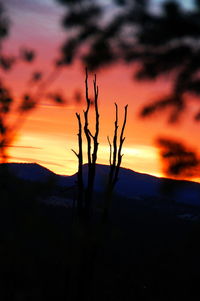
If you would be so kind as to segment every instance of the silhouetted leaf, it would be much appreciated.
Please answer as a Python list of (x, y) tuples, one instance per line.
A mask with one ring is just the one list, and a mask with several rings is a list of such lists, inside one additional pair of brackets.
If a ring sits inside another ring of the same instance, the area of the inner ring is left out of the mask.
[(25, 49), (25, 48), (21, 50), (21, 56), (24, 61), (29, 62), (33, 62), (35, 58), (36, 55), (34, 51), (29, 49)]
[(197, 80), (191, 80), (187, 85), (187, 91), (192, 93), (198, 96), (200, 95), (200, 79), (195, 79)]
[(59, 104), (65, 104), (66, 102), (66, 101), (63, 96), (59, 93), (49, 93), (47, 96), (48, 98)]
[(68, 64), (67, 65), (72, 63), (77, 51), (78, 46), (78, 42), (74, 39), (71, 39), (67, 41), (62, 47), (62, 56), (60, 62), (60, 63), (64, 64)]
[(195, 121), (198, 121), (199, 123), (200, 119), (200, 111), (197, 113), (196, 113), (194, 117)]
[(114, 0), (117, 5), (123, 6), (127, 4), (127, 0)]
[(6, 133), (7, 129), (4, 123), (2, 118), (0, 118), (0, 134), (3, 135)]
[(23, 97), (22, 102), (19, 108), (19, 110), (23, 112), (31, 110), (36, 107), (37, 102), (29, 95), (27, 94), (26, 93)]
[(167, 17), (172, 18), (177, 18), (177, 16), (178, 16), (180, 12), (180, 8), (177, 2), (173, 1), (167, 1), (166, 4), (165, 2), (163, 6), (164, 10), (164, 11)]
[(9, 27), (10, 23), (7, 16), (6, 15), (4, 8), (1, 2), (0, 4), (0, 40), (4, 38), (8, 35), (9, 31)]
[(82, 2), (84, 2), (84, 0), (55, 0), (58, 2), (64, 5), (73, 5), (71, 6), (78, 4)]
[(5, 114), (6, 114), (10, 111), (11, 105), (13, 101), (13, 98), (12, 97), (9, 89), (5, 87), (3, 83), (1, 81), (0, 84), (0, 113)]
[(101, 14), (101, 10), (99, 6), (95, 5), (91, 5), (85, 8), (81, 6), (79, 10), (73, 10), (66, 14), (66, 15), (63, 19), (62, 23), (64, 27), (68, 28), (76, 26), (84, 26), (88, 24)]
[(32, 82), (37, 82), (41, 80), (42, 78), (42, 72), (39, 72), (37, 71), (33, 73), (31, 79)]
[(92, 52), (88, 55), (83, 56), (83, 59), (85, 63), (89, 70), (95, 70), (103, 66), (107, 66), (117, 59), (117, 58), (113, 52), (111, 46), (102, 39), (98, 40), (91, 46)]
[(81, 103), (83, 100), (83, 96), (80, 90), (76, 90), (74, 93), (73, 98), (77, 103)]
[(5, 56), (0, 56), (0, 66), (3, 70), (7, 71), (11, 69), (16, 61), (16, 58), (12, 56), (8, 57), (10, 56), (7, 56), (3, 55)]
[(196, 176), (199, 171), (200, 161), (195, 151), (192, 150), (186, 146), (181, 142), (168, 138), (160, 138), (157, 140), (157, 144), (160, 149), (160, 152), (164, 168), (164, 172), (169, 176), (189, 177)]
[(141, 117), (147, 117), (155, 113), (156, 112), (164, 109), (170, 105), (174, 105), (174, 101), (170, 98), (166, 97), (166, 98), (159, 100), (153, 102), (143, 107), (143, 108), (140, 113)]

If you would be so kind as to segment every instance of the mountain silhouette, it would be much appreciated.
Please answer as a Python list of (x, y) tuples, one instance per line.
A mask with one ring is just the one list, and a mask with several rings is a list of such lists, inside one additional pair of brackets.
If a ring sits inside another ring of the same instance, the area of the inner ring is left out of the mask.
[[(194, 206), (200, 206), (200, 184), (195, 182), (187, 181), (175, 180), (164, 178), (160, 178), (146, 174), (139, 173), (132, 170), (120, 167), (119, 178), (114, 192), (114, 196), (130, 199), (157, 201), (165, 201), (179, 203), (183, 203)], [(18, 178), (27, 181), (37, 183), (45, 183), (49, 182), (55, 185), (56, 189), (67, 189), (76, 187), (77, 175), (68, 176), (58, 175), (44, 167), (35, 163), (7, 163), (7, 166), (10, 172)], [(96, 175), (94, 188), (96, 193), (103, 194), (105, 190), (110, 167), (107, 165), (97, 164), (96, 169)], [(83, 167), (83, 174), (84, 184), (86, 187), (87, 180), (88, 166), (86, 163)]]

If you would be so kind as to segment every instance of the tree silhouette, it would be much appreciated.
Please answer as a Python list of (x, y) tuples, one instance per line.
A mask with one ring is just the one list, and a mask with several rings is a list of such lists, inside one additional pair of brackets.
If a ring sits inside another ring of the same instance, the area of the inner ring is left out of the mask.
[[(72, 149), (78, 160), (77, 187), (78, 191), (77, 198), (77, 204), (74, 221), (74, 226), (72, 229), (72, 238), (71, 249), (72, 255), (70, 282), (69, 299), (76, 300), (87, 298), (91, 293), (96, 261), (99, 250), (103, 247), (104, 241), (104, 236), (107, 226), (112, 195), (115, 185), (118, 180), (119, 171), (122, 160), (122, 147), (125, 139), (124, 134), (127, 118), (127, 105), (125, 106), (124, 119), (119, 140), (119, 146), (117, 146), (118, 132), (118, 107), (115, 102), (116, 114), (115, 126), (113, 140), (113, 152), (109, 137), (108, 139), (110, 147), (110, 171), (108, 177), (108, 181), (105, 193), (105, 199), (102, 201), (103, 205), (102, 218), (98, 221), (95, 205), (94, 192), (94, 187), (96, 172), (96, 164), (99, 144), (98, 140), (100, 124), (100, 118), (98, 105), (99, 90), (95, 74), (93, 82), (94, 104), (89, 96), (88, 72), (86, 67), (85, 88), (86, 109), (83, 112), (83, 119), (80, 114), (76, 113), (78, 124), (78, 152)], [(84, 187), (83, 170), (83, 144), (84, 136), (86, 141), (88, 169), (86, 183), (86, 187)], [(92, 108), (94, 111), (95, 118), (94, 125), (94, 135), (91, 130), (91, 120), (89, 116)]]
[[(83, 174), (82, 168), (83, 162), (83, 136), (81, 116), (80, 114), (76, 113), (78, 124), (78, 145), (79, 149), (78, 153), (74, 150), (72, 150), (78, 158), (78, 171), (77, 175), (78, 195), (77, 204), (78, 216), (82, 218), (83, 214), (87, 221), (92, 217), (93, 209), (93, 197), (94, 185), (96, 169), (96, 164), (99, 144), (98, 140), (100, 123), (99, 120), (99, 114), (98, 103), (99, 89), (96, 80), (96, 74), (93, 81), (94, 100), (95, 120), (95, 132), (93, 135), (89, 127), (89, 114), (91, 107), (92, 102), (89, 96), (88, 79), (88, 72), (86, 67), (85, 90), (85, 94), (86, 102), (87, 106), (84, 112), (84, 132), (86, 140), (87, 146), (88, 175), (86, 190), (84, 195)], [(118, 124), (118, 107), (115, 102), (116, 114), (115, 127), (113, 139), (113, 154), (112, 151), (112, 147), (109, 138), (108, 139), (109, 144), (110, 148), (110, 172), (108, 177), (108, 181), (106, 191), (104, 209), (103, 215), (105, 220), (108, 216), (108, 213), (110, 206), (111, 199), (114, 188), (118, 180), (119, 171), (121, 164), (123, 155), (121, 153), (123, 144), (125, 139), (124, 134), (127, 118), (127, 111), (128, 105), (125, 106), (124, 121), (122, 127), (120, 136), (119, 147), (117, 147), (117, 134), (119, 125)]]
[[(78, 191), (79, 189), (78, 196), (78, 211), (85, 210), (85, 214), (86, 214), (88, 219), (90, 217), (92, 209), (92, 203), (93, 193), (95, 174), (97, 155), (98, 149), (99, 122), (98, 99), (98, 87), (96, 81), (96, 75), (93, 82), (94, 94), (95, 121), (95, 132), (94, 136), (89, 128), (89, 113), (92, 103), (89, 97), (88, 92), (88, 72), (86, 68), (85, 90), (86, 92), (85, 94), (87, 106), (84, 112), (84, 132), (87, 142), (87, 147), (88, 169), (88, 177), (86, 193), (84, 199), (83, 185), (82, 166), (83, 162), (82, 139), (82, 127), (81, 118), (80, 114), (76, 113), (77, 118), (79, 127), (78, 138), (79, 152), (73, 151), (78, 158)], [(93, 153), (92, 150), (92, 145), (93, 147)], [(93, 146), (92, 144), (93, 141)]]
[(124, 119), (120, 135), (119, 144), (119, 146), (117, 146), (118, 133), (119, 124), (118, 126), (118, 107), (116, 103), (115, 102), (116, 117), (114, 125), (115, 126), (114, 130), (113, 141), (113, 146), (111, 143), (109, 137), (107, 137), (110, 148), (110, 160), (109, 158), (110, 165), (110, 169), (106, 191), (105, 201), (104, 205), (103, 220), (107, 220), (108, 219), (110, 207), (112, 199), (112, 194), (114, 190), (114, 188), (118, 180), (119, 172), (123, 154), (121, 154), (123, 144), (125, 139), (124, 134), (127, 118), (127, 113), (128, 105), (125, 106), (124, 111)]

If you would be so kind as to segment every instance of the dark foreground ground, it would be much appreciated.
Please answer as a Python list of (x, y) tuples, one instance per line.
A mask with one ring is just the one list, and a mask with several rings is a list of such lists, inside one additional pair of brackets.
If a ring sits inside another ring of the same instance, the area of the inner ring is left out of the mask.
[[(199, 300), (200, 296), (199, 284), (200, 276), (200, 222), (177, 218), (177, 209), (168, 204), (162, 204), (162, 206), (152, 206), (152, 202), (143, 202), (139, 200), (115, 199), (110, 222), (100, 231), (97, 224), (93, 224), (90, 238), (86, 237), (83, 230), (78, 227), (72, 227), (72, 209), (49, 206), (40, 203), (36, 200), (38, 196), (45, 197), (51, 193), (50, 187), (34, 185), (16, 180), (15, 184), (1, 183), (0, 218), (0, 300), (30, 301), (35, 300), (88, 300), (92, 301), (113, 300), (157, 300), (161, 301), (168, 300)], [(191, 207), (192, 211), (197, 210)]]

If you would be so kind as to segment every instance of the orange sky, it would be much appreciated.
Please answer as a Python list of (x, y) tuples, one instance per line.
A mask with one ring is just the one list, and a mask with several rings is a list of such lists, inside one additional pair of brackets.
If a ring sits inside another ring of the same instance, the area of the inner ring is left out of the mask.
[[(127, 126), (125, 134), (126, 138), (123, 150), (124, 156), (122, 166), (138, 171), (160, 176), (162, 175), (162, 170), (157, 149), (154, 144), (155, 138), (159, 135), (169, 135), (186, 141), (198, 150), (198, 124), (189, 121), (186, 117), (181, 124), (169, 127), (163, 117), (155, 117), (145, 120), (138, 119), (138, 113), (144, 103), (161, 95), (169, 89), (169, 85), (166, 79), (151, 83), (139, 83), (133, 81), (133, 67), (129, 67), (118, 64), (114, 67), (97, 73), (97, 79), (100, 91), (99, 99), (100, 121), (100, 144), (98, 162), (108, 164), (109, 150), (106, 135), (112, 136), (114, 116), (114, 102), (119, 103), (119, 113), (123, 116), (123, 108), (125, 104), (129, 105)], [(77, 149), (77, 125), (75, 113), (83, 111), (84, 103), (77, 105), (72, 98), (74, 90), (80, 89), (84, 94), (84, 74), (77, 62), (76, 66), (68, 67), (51, 87), (64, 93), (68, 101), (67, 105), (61, 107), (43, 100), (41, 104), (27, 119), (20, 132), (15, 143), (10, 149), (10, 161), (21, 162), (37, 162), (60, 174), (73, 174), (77, 168), (77, 160), (71, 149)], [(20, 47), (26, 45), (37, 50), (38, 56), (36, 62), (33, 66), (33, 70), (45, 70), (47, 74), (51, 69), (52, 60), (58, 55), (59, 46), (63, 40), (64, 35), (59, 24), (62, 13), (62, 7), (55, 7), (52, 0), (37, 0), (31, 10), (26, 6), (18, 7), (15, 0), (8, 0), (8, 11), (11, 17), (13, 25), (10, 37), (4, 45), (7, 52), (17, 52)], [(13, 87), (15, 93), (18, 97), (26, 85), (30, 71), (30, 67), (22, 63), (6, 76), (7, 84)], [(92, 88), (92, 75), (90, 75), (90, 83)]]

